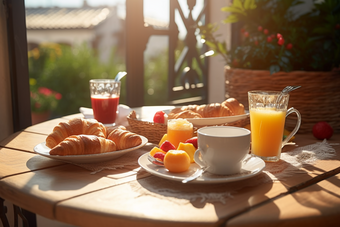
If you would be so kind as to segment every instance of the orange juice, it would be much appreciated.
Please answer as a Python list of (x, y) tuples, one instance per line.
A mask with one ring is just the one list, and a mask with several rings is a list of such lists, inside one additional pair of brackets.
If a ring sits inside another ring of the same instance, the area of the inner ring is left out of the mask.
[(280, 157), (282, 142), (285, 120), (286, 115), (286, 111), (278, 111), (274, 109), (266, 108), (260, 108), (256, 109), (250, 109), (251, 133), (251, 147), (252, 153), (258, 156), (265, 157)]
[(184, 142), (183, 143), (188, 139), (193, 137), (193, 125), (185, 119), (171, 119), (173, 120), (169, 120), (167, 126), (167, 140), (170, 142), (177, 148), (180, 142)]

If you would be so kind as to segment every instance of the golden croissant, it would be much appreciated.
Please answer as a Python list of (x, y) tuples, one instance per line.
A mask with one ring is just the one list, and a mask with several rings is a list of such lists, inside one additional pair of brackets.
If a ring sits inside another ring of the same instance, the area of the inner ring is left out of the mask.
[(137, 146), (141, 144), (142, 142), (142, 140), (140, 136), (135, 133), (119, 128), (115, 129), (107, 136), (107, 139), (111, 140), (116, 143), (117, 149), (118, 150), (122, 150)]
[(101, 123), (94, 119), (73, 118), (75, 119), (72, 119), (67, 122), (61, 122), (54, 128), (52, 133), (47, 136), (46, 141), (46, 146), (50, 148), (52, 148), (59, 144), (61, 142), (66, 138), (72, 135), (78, 135), (82, 134), (89, 135), (94, 135), (99, 137), (106, 138), (107, 135), (105, 126)]
[(93, 154), (97, 154), (115, 151), (116, 149), (116, 145), (113, 141), (100, 137), (92, 135), (74, 135), (68, 137), (56, 146), (50, 150), (50, 155), (58, 155), (62, 156), (69, 155), (80, 155)]
[[(189, 115), (194, 116), (190, 118), (194, 118), (196, 116), (188, 112), (193, 112), (197, 114), (196, 118), (200, 118), (199, 117), (199, 115), (204, 118), (218, 117), (229, 116), (240, 115), (245, 113), (243, 104), (239, 103), (235, 98), (230, 98), (221, 103), (214, 103), (206, 105), (192, 105), (184, 106), (180, 108), (176, 108), (171, 111), (168, 116), (169, 119), (176, 118), (180, 118), (178, 117)], [(185, 118), (189, 118), (191, 117), (183, 117)]]

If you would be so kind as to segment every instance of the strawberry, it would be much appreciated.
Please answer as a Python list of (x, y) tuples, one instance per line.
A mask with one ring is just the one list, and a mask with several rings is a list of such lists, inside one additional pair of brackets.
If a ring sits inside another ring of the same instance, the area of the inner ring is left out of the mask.
[(314, 137), (321, 140), (326, 139), (330, 139), (333, 134), (333, 129), (327, 122), (321, 121), (323, 122), (319, 122), (314, 125), (312, 130)]
[(160, 149), (166, 152), (168, 152), (170, 150), (176, 150), (176, 148), (172, 143), (167, 140), (165, 141), (161, 144)]
[(164, 124), (166, 122), (167, 118), (167, 114), (166, 114), (162, 111), (157, 111), (154, 116), (153, 119), (154, 123), (160, 123)]
[(155, 155), (153, 157), (161, 161), (163, 161), (165, 156), (165, 154), (161, 152), (159, 152), (155, 153)]
[(198, 148), (197, 139), (197, 137), (193, 137), (185, 141), (185, 143), (189, 143), (193, 144), (196, 149)]

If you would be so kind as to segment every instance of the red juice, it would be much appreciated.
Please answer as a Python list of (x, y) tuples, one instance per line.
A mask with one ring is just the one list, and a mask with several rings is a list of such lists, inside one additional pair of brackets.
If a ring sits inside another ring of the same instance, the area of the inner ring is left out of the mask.
[(110, 96), (93, 95), (92, 97), (91, 95), (91, 100), (94, 116), (95, 119), (100, 122), (104, 124), (110, 124), (115, 122), (117, 113), (117, 109), (119, 102), (119, 96), (114, 96), (108, 97)]

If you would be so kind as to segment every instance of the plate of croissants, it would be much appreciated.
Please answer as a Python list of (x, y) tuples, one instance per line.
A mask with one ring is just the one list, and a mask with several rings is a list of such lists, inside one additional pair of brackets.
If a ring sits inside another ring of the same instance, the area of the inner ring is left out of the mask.
[(34, 147), (34, 152), (40, 155), (50, 158), (73, 163), (91, 163), (104, 162), (118, 158), (127, 153), (140, 148), (144, 146), (149, 140), (145, 137), (129, 131), (124, 126), (116, 127), (108, 127), (99, 122), (94, 119), (75, 118), (68, 121), (59, 123), (47, 137), (45, 142), (40, 143)]
[(182, 118), (186, 119), (190, 122), (195, 126), (202, 126), (217, 125), (235, 122), (244, 119), (250, 115), (245, 110), (243, 104), (239, 103), (235, 98), (229, 98), (221, 103), (215, 103), (200, 105), (191, 105), (175, 108), (171, 110), (168, 114), (168, 119), (173, 119)]

